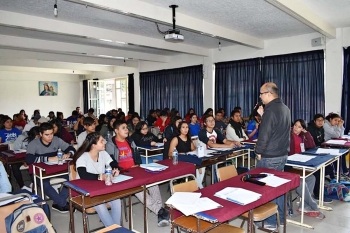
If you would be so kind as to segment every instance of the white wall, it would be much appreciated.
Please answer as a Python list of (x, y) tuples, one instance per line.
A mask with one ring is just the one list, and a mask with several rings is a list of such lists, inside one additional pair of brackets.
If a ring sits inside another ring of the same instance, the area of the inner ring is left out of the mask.
[[(0, 98), (0, 113), (9, 115), (11, 117), (23, 108), (30, 117), (35, 109), (40, 109), (41, 115), (46, 116), (48, 115), (49, 111), (59, 111), (63, 112), (65, 117), (70, 116), (72, 111), (78, 106), (80, 106), (80, 103), (82, 96), (80, 96), (80, 82), (79, 75), (61, 74), (20, 72), (0, 71), (0, 81), (1, 85)], [(39, 92), (38, 81), (58, 81), (58, 96), (39, 96)]]

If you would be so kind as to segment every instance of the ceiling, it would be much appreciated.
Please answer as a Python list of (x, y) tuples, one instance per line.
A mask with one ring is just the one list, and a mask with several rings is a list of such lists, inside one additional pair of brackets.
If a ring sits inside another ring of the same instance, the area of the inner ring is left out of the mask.
[[(350, 0), (222, 0), (218, 1), (188, 0), (121, 0), (117, 1), (103, 0), (57, 0), (58, 10), (58, 18), (54, 17), (53, 12), (54, 0), (0, 0), (0, 49), (23, 51), (22, 56), (26, 59), (51, 60), (46, 58), (52, 53), (52, 61), (63, 62), (71, 62), (77, 59), (65, 59), (71, 56), (89, 57), (88, 63), (96, 64), (115, 65), (125, 64), (124, 60), (130, 61), (130, 66), (137, 66), (136, 61), (170, 62), (170, 57), (181, 54), (189, 54), (197, 56), (209, 56), (209, 49), (218, 48), (219, 40), (222, 47), (240, 44), (246, 46), (261, 49), (264, 45), (264, 40), (306, 34), (318, 30), (331, 38), (336, 28), (341, 27), (350, 27)], [(171, 10), (168, 6), (175, 3), (180, 6), (177, 10), (177, 24), (185, 38), (184, 43), (175, 43), (165, 42), (162, 35), (158, 32), (154, 22), (158, 22), (161, 31), (165, 31), (171, 28)], [(27, 55), (30, 50), (37, 53), (37, 57)], [(319, 23), (329, 26), (321, 28)], [(307, 17), (307, 22), (299, 19)], [(57, 58), (57, 54), (62, 54), (61, 58)], [(7, 52), (6, 56), (12, 58)], [(41, 54), (46, 54), (44, 59)], [(308, 18), (311, 14), (314, 18)]]

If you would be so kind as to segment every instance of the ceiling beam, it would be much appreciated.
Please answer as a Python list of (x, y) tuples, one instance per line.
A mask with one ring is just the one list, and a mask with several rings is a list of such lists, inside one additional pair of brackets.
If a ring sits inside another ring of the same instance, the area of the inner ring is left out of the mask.
[[(172, 16), (171, 9), (160, 7), (144, 2), (136, 0), (121, 0), (117, 1), (103, 0), (65, 0), (67, 1), (74, 2), (102, 9), (143, 19), (168, 25), (172, 25)], [(264, 48), (264, 40), (245, 34), (202, 20), (177, 12), (176, 15), (176, 24), (178, 28), (187, 30), (207, 35), (211, 35), (218, 38), (247, 46), (261, 49)]]
[(0, 24), (5, 26), (22, 28), (58, 34), (94, 39), (98, 40), (102, 39), (121, 42), (152, 48), (177, 52), (202, 56), (209, 56), (209, 49), (186, 44), (172, 43), (167, 42), (162, 39), (156, 39), (148, 37), (106, 29), (94, 27), (78, 24), (57, 20), (22, 14), (0, 10)]
[(170, 60), (170, 58), (166, 56), (137, 52), (129, 51), (118, 49), (113, 49), (101, 47), (68, 43), (62, 42), (44, 40), (38, 39), (28, 38), (13, 36), (4, 35), (0, 35), (0, 46), (23, 48), (24, 49), (47, 52), (57, 52), (69, 55), (72, 54), (84, 55), (96, 57), (102, 57), (119, 59), (121, 60), (130, 58), (134, 60), (139, 60), (161, 62), (166, 62)]
[(306, 25), (310, 27), (316, 31), (329, 38), (332, 39), (336, 38), (336, 28), (335, 28), (327, 22), (322, 19), (322, 18), (309, 8), (302, 3), (301, 1), (297, 0), (265, 0), (282, 11), (286, 13)]

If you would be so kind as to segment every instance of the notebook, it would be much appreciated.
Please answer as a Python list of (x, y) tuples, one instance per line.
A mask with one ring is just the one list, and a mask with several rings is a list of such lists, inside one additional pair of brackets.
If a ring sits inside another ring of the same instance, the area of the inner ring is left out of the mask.
[(245, 205), (253, 202), (261, 198), (261, 194), (248, 190), (242, 188), (228, 187), (227, 187), (220, 191), (215, 193), (214, 196), (233, 202), (241, 205)]

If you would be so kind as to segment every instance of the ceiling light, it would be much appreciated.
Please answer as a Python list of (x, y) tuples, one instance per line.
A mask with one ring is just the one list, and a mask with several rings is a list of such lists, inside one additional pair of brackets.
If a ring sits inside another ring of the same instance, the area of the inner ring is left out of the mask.
[(54, 16), (57, 17), (58, 15), (57, 2), (57, 0), (55, 0), (54, 9)]

